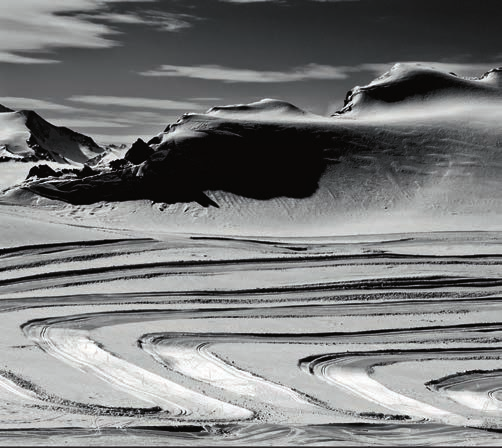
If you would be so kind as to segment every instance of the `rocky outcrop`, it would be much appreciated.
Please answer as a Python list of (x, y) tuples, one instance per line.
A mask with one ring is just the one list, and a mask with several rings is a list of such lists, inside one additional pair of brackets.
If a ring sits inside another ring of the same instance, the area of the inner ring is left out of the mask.
[(154, 152), (152, 148), (139, 137), (136, 141), (127, 152), (123, 158), (135, 165), (138, 165), (148, 159)]

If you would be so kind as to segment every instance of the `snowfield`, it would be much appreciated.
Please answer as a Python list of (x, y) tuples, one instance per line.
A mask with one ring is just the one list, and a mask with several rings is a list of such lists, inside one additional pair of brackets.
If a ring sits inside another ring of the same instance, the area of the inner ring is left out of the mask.
[[(474, 80), (416, 65), (398, 65), (386, 75), (349, 93), (344, 107), (333, 117), (319, 117), (280, 100), (211, 108), (206, 114), (187, 114), (145, 144), (137, 141), (133, 163), (112, 153), (87, 162), (93, 169), (23, 179), (31, 165), (18, 161), (6, 162), (0, 206), (0, 309), (3, 333), (0, 343), (0, 444), (246, 445), (501, 445), (502, 329), (500, 321), (502, 310), (502, 106), (500, 69)], [(21, 145), (27, 138), (16, 112), (1, 112), (0, 137)], [(60, 160), (86, 161), (73, 159), (60, 148)]]

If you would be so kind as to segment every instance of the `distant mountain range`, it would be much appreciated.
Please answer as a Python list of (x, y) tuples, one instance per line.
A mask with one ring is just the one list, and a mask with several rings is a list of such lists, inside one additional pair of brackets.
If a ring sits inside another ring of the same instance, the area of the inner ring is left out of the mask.
[(11, 160), (34, 161), (45, 160), (63, 163), (83, 163), (104, 151), (93, 139), (65, 127), (57, 127), (45, 120), (35, 112), (27, 110), (15, 111), (0, 105), (0, 160)]

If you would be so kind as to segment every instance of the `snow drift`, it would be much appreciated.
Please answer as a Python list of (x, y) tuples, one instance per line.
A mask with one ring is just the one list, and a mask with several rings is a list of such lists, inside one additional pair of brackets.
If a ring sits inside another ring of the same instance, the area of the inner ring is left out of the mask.
[(0, 105), (0, 158), (4, 160), (17, 160), (26, 161), (49, 160), (61, 163), (83, 163), (89, 159), (103, 152), (103, 148), (97, 145), (91, 138), (73, 131), (67, 128), (55, 126), (45, 120), (35, 112), (26, 110), (14, 111)]
[(448, 228), (497, 227), (502, 209), (501, 187), (502, 171), (502, 106), (500, 69), (495, 69), (476, 79), (469, 79), (414, 64), (398, 64), (389, 72), (366, 86), (353, 89), (343, 110), (333, 117), (316, 116), (279, 100), (263, 100), (256, 103), (213, 108), (204, 114), (186, 114), (147, 143), (154, 152), (144, 162), (78, 180), (48, 180), (30, 183), (26, 188), (40, 195), (77, 204), (138, 199), (149, 199), (163, 203), (163, 218), (185, 226), (187, 219), (183, 203), (196, 202), (209, 208), (193, 217), (197, 221), (228, 226), (301, 224), (353, 229), (363, 223), (366, 230), (377, 230), (379, 221), (388, 230), (389, 223), (403, 223), (441, 230), (448, 220)]

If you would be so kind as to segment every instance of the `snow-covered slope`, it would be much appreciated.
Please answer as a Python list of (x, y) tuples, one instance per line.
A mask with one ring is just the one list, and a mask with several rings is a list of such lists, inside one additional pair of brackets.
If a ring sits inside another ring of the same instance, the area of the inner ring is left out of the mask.
[(7, 159), (22, 159), (30, 157), (34, 155), (34, 150), (29, 147), (27, 142), (31, 136), (26, 126), (24, 117), (20, 114), (15, 112), (2, 112), (0, 108), (0, 157)]
[(57, 127), (46, 121), (35, 112), (31, 111), (13, 111), (0, 105), (0, 157), (4, 159), (35, 160), (51, 160), (62, 163), (82, 163), (102, 152), (103, 148), (97, 145), (91, 138), (64, 127)]
[(367, 117), (374, 114), (382, 115), (391, 105), (394, 110), (400, 108), (407, 107), (407, 114), (419, 111), (421, 107), (430, 107), (437, 106), (442, 108), (442, 112), (446, 115), (448, 103), (452, 105), (459, 100), (479, 102), (497, 99), (502, 101), (502, 68), (493, 69), (478, 78), (462, 78), (453, 73), (444, 72), (431, 67), (419, 64), (403, 63), (397, 63), (389, 71), (365, 86), (357, 86), (347, 93), (344, 107), (334, 115), (344, 114), (348, 116), (362, 116)]
[[(205, 114), (187, 114), (148, 143), (156, 152), (140, 165), (83, 179), (34, 182), (26, 186), (31, 192), (77, 204), (88, 204), (101, 201), (151, 199), (160, 204), (153, 207), (146, 201), (117, 205), (107, 219), (127, 213), (127, 219), (121, 225), (139, 225), (146, 218), (154, 227), (217, 231), (282, 232), (289, 227), (298, 232), (303, 228), (308, 233), (366, 233), (413, 230), (502, 229), (502, 104), (500, 92), (499, 71), (495, 70), (477, 80), (464, 79), (442, 72), (411, 65), (400, 65), (368, 86), (359, 88), (361, 92), (382, 87), (384, 93), (401, 90), (405, 84), (407, 94), (392, 102), (377, 99), (355, 101), (352, 110), (333, 117), (322, 117), (302, 112), (294, 106), (276, 100), (212, 109)], [(430, 79), (440, 80), (441, 88), (432, 89), (434, 94), (423, 94), (431, 86)]]
[(246, 119), (245, 118), (255, 119), (257, 118), (268, 119), (291, 119), (295, 117), (299, 118), (313, 115), (287, 102), (274, 99), (264, 99), (253, 103), (213, 107), (206, 113), (209, 115), (221, 117)]

